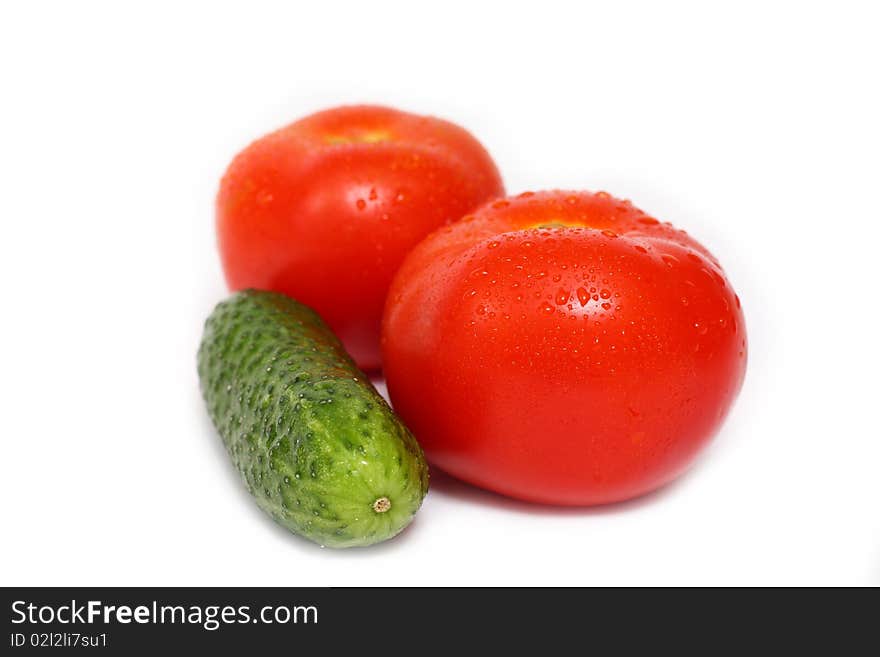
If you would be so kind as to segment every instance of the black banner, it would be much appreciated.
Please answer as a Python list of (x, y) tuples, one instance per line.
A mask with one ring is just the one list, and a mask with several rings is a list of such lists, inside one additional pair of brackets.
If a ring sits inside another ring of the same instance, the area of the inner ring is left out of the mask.
[(512, 645), (548, 654), (565, 647), (588, 653), (603, 646), (618, 654), (643, 649), (646, 641), (656, 648), (678, 649), (702, 647), (703, 655), (737, 646), (744, 650), (789, 649), (803, 643), (815, 649), (825, 645), (835, 654), (844, 654), (844, 647), (863, 648), (879, 643), (874, 627), (880, 614), (877, 589), (858, 591), (756, 590), (562, 589), (484, 589), (134, 588), (3, 588), (3, 655), (38, 650), (75, 650), (81, 653), (132, 654), (220, 649), (250, 654), (261, 649), (296, 651), (307, 649), (333, 655), (349, 650), (364, 654), (417, 653), (442, 647), (466, 652), (475, 638), (497, 647)]

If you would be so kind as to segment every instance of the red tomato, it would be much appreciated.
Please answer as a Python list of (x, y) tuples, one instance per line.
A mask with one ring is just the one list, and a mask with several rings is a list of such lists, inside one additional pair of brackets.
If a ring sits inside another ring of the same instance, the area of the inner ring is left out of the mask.
[(388, 389), (395, 408), (412, 429), (434, 465), (463, 480), (519, 499), (562, 505), (590, 505), (620, 501), (649, 492), (678, 476), (719, 428), (741, 386), (746, 366), (746, 335), (740, 303), (715, 258), (690, 236), (605, 193), (533, 192), (485, 205), (455, 225), (435, 231), (410, 253), (391, 285), (383, 323), (383, 352)]
[(257, 288), (283, 292), (314, 308), (329, 323), (362, 368), (373, 369), (380, 365), (379, 330), (383, 304), (392, 276), (408, 251), (431, 230), (456, 220), (486, 200), (505, 194), (498, 170), (481, 144), (462, 128), (445, 121), (370, 105), (331, 109), (307, 117), (254, 142), (234, 159), (222, 180), (217, 200), (217, 225), (220, 253), (230, 289)]

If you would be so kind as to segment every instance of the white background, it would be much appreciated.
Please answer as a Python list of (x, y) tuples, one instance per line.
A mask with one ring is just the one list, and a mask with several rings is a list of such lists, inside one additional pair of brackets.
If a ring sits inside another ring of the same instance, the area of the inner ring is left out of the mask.
[[(0, 15), (0, 262), (3, 286), (0, 350), (2, 550), (0, 583), (7, 585), (722, 584), (880, 584), (880, 436), (878, 425), (878, 184), (880, 177), (877, 20), (869, 3), (595, 3), (370, 2), (203, 3), (4, 3)], [(213, 198), (220, 174), (236, 151), (261, 134), (319, 108), (360, 100), (451, 118), (474, 132), (495, 156), (510, 192), (555, 187), (605, 189), (696, 235), (718, 255), (743, 301), (751, 344), (745, 387), (722, 433), (687, 476), (647, 499), (607, 508), (566, 511), (519, 504), (437, 476), (416, 522), (399, 538), (370, 550), (326, 551), (288, 534), (262, 515), (244, 491), (207, 419), (198, 390), (194, 359), (203, 320), (225, 292), (214, 242)]]

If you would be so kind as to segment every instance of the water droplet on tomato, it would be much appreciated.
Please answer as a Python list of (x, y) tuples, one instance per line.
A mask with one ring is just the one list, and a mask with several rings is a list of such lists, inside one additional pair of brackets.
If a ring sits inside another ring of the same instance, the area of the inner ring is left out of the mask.
[(580, 287), (576, 290), (576, 294), (581, 306), (585, 306), (589, 300), (589, 295), (586, 289), (582, 287)]
[(606, 289), (602, 289), (599, 294), (602, 299), (606, 299), (610, 298), (611, 295), (610, 291)]
[(555, 301), (557, 305), (564, 305), (568, 301), (569, 295), (568, 291), (561, 288), (556, 293)]
[(358, 199), (356, 202), (356, 206), (358, 210), (364, 210), (366, 206), (366, 201), (363, 199)]
[(664, 254), (660, 256), (662, 260), (667, 266), (672, 267), (680, 262), (675, 256), (668, 254)]

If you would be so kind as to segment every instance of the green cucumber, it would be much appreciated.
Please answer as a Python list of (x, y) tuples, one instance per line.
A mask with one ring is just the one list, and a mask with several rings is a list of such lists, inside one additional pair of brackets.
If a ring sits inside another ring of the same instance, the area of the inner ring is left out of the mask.
[(340, 342), (313, 310), (282, 294), (250, 290), (237, 293), (217, 306), (207, 321), (198, 354), (199, 383), (211, 418), (245, 484), (261, 508), (289, 530), (322, 545), (332, 547), (365, 546), (392, 538), (411, 522), (428, 489), (428, 471), (423, 452), (411, 434), (347, 354)]

